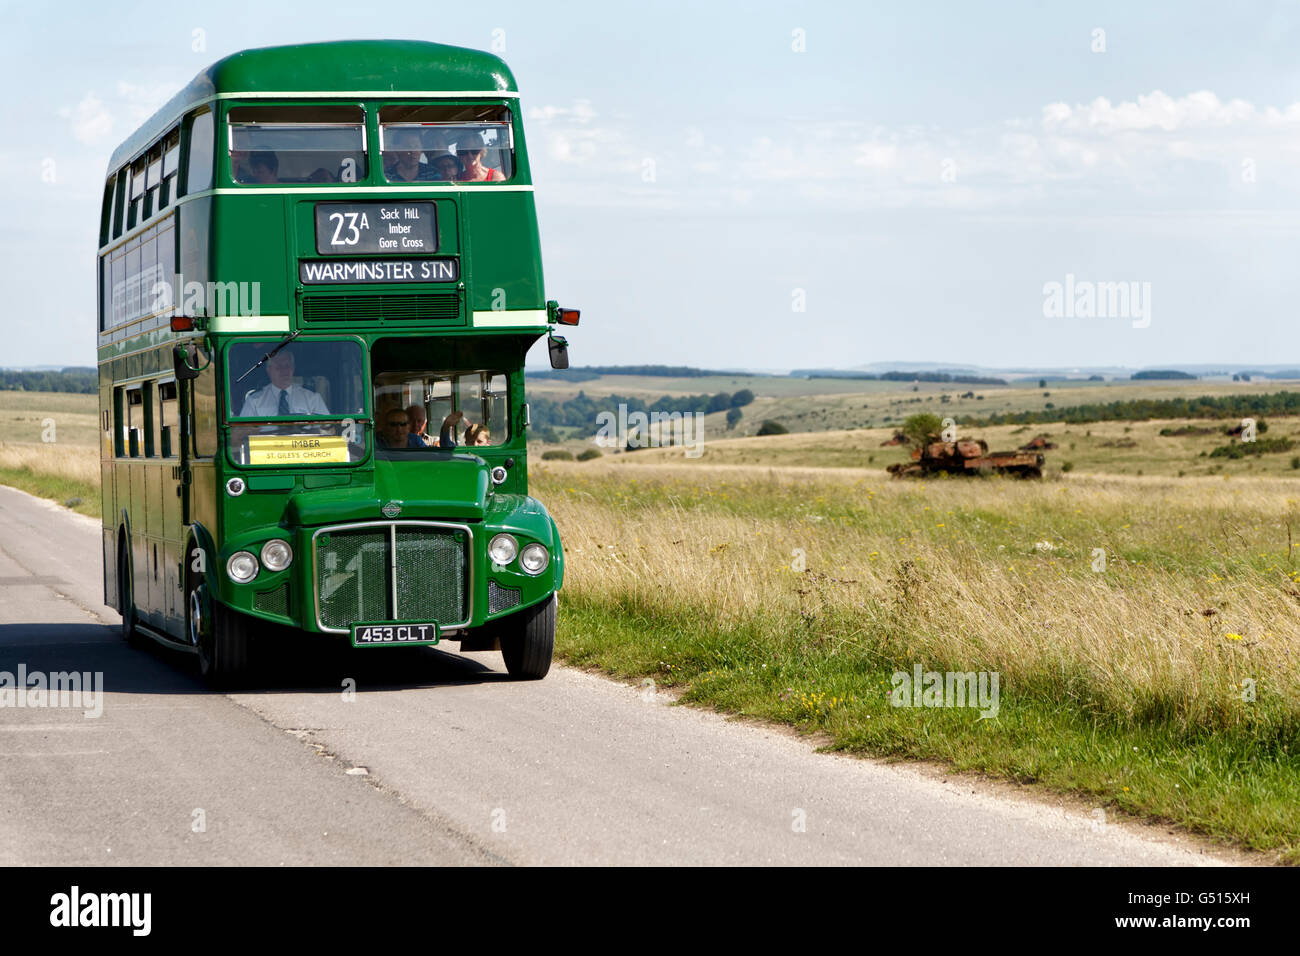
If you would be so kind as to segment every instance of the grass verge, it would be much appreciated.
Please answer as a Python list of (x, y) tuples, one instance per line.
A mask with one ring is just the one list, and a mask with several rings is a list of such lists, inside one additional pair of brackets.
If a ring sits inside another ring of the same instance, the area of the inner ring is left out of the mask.
[(81, 480), (37, 471), (27, 468), (6, 467), (0, 464), (0, 484), (11, 486), (33, 495), (54, 501), (78, 513), (95, 518), (101, 517), (101, 499), (98, 485)]
[[(1300, 595), (1293, 556), (1297, 487), (1294, 482), (1173, 479), (1087, 479), (1058, 482), (960, 481), (914, 484), (754, 469), (604, 468), (551, 464), (534, 472), (537, 493), (555, 513), (566, 539), (566, 579), (558, 654), (569, 663), (678, 688), (687, 702), (825, 733), (841, 751), (919, 759), (1083, 796), (1099, 807), (1175, 824), (1227, 843), (1300, 860)], [(999, 713), (984, 720), (975, 708), (894, 707), (889, 698), (895, 672), (910, 673), (918, 663), (927, 671), (1000, 674)]]

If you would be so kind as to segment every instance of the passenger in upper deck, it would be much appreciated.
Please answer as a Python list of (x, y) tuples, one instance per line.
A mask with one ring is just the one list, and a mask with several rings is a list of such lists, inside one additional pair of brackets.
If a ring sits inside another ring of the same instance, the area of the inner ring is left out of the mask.
[(457, 142), (456, 152), (465, 169), (459, 177), (460, 181), (502, 181), (506, 178), (499, 170), (484, 166), (483, 162), (486, 152), (486, 148), (480, 135), (476, 133), (468, 133)]
[(252, 181), (252, 174), (249, 169), (249, 152), (244, 150), (232, 150), (230, 154), (231, 168), (231, 175), (233, 180), (238, 183), (246, 183)]
[(385, 166), (386, 177), (391, 181), (404, 182), (426, 181), (436, 179), (436, 174), (430, 164), (419, 161), (423, 150), (417, 130), (400, 128), (392, 131), (384, 151), (385, 157), (392, 157), (394, 161), (391, 167)]
[(434, 171), (434, 179), (441, 181), (454, 182), (460, 179), (463, 170), (459, 159), (451, 153), (441, 153), (433, 158), (431, 165)]
[(279, 162), (277, 154), (272, 151), (259, 151), (251, 153), (248, 159), (250, 178), (246, 181), (257, 184), (273, 184), (279, 182), (278, 172)]

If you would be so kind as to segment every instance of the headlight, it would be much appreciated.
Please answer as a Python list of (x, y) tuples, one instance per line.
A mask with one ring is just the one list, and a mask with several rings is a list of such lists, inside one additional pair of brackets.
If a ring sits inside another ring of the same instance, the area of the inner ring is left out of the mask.
[(259, 568), (257, 559), (251, 552), (241, 551), (232, 555), (227, 561), (227, 572), (229, 577), (237, 583), (246, 583), (251, 580), (257, 575)]
[(491, 539), (488, 548), (488, 555), (492, 563), (503, 566), (508, 565), (516, 556), (518, 552), (518, 546), (516, 541), (510, 534), (498, 534)]
[(278, 572), (288, 567), (293, 558), (292, 550), (288, 543), (280, 539), (273, 539), (265, 544), (261, 550), (261, 562), (269, 571)]
[(523, 548), (519, 561), (522, 568), (531, 575), (536, 575), (545, 570), (549, 563), (549, 554), (546, 548), (538, 543), (531, 543)]

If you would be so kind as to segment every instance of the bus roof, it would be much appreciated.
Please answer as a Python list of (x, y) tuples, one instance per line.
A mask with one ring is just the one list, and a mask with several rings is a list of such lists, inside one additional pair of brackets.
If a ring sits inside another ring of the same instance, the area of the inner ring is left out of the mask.
[(349, 40), (270, 47), (242, 51), (223, 58), (205, 69), (115, 150), (108, 166), (111, 174), (158, 138), (190, 108), (216, 95), (246, 93), (308, 93), (369, 94), (385, 93), (516, 92), (514, 76), (501, 58), (483, 51), (423, 41), (399, 40)]

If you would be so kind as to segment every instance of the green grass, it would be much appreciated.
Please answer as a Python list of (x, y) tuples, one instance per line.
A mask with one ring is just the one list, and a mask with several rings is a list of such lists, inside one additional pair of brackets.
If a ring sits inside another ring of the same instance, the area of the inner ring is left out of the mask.
[(29, 469), (0, 467), (0, 484), (16, 488), (33, 495), (54, 501), (78, 513), (97, 518), (101, 517), (101, 499), (99, 487), (64, 477), (43, 473), (36, 473)]
[(830, 749), (859, 754), (939, 761), (958, 771), (973, 772), (1089, 797), (1098, 806), (1153, 820), (1166, 821), (1219, 840), (1257, 850), (1283, 850), (1292, 863), (1299, 860), (1296, 807), (1300, 804), (1300, 753), (1296, 752), (1295, 728), (1248, 724), (1226, 731), (1175, 730), (1156, 719), (1124, 725), (1058, 699), (1003, 689), (997, 718), (982, 720), (974, 709), (892, 707), (887, 698), (895, 669), (911, 670), (907, 661), (886, 662), (878, 655), (776, 641), (759, 626), (749, 630), (719, 630), (705, 612), (630, 607), (616, 599), (565, 592), (559, 651), (566, 662), (627, 678), (646, 678), (684, 691), (684, 701), (729, 713), (774, 721), (831, 737)]

